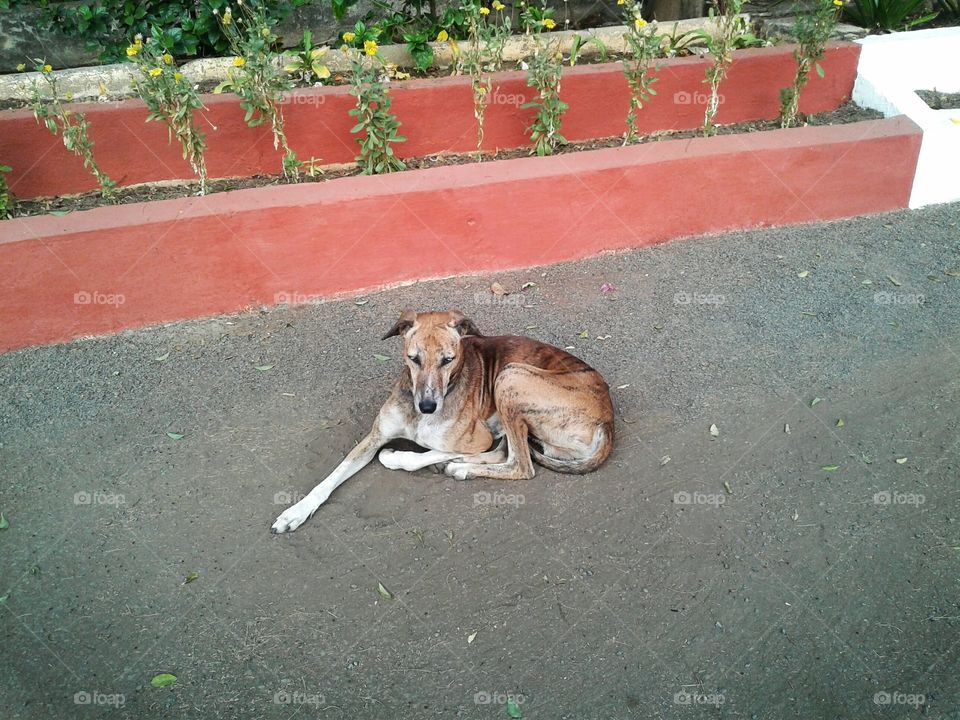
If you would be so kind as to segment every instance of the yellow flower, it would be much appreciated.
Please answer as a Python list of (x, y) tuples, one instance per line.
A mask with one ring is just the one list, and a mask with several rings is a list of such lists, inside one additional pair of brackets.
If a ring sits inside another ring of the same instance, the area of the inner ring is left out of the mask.
[(556, 23), (552, 18), (548, 18), (541, 20), (542, 24), (546, 29), (551, 30), (556, 27)]
[(481, 7), (479, 10), (480, 14), (485, 16), (490, 14), (490, 9), (486, 7)]
[(445, 30), (441, 30), (438, 34), (436, 38), (437, 42), (446, 42), (449, 38), (448, 32)]
[(149, 71), (150, 78), (151, 77), (156, 77), (162, 74), (162, 69), (158, 67), (159, 68), (154, 68)]
[(347, 32), (342, 35), (344, 41), (347, 43), (353, 42), (356, 38), (355, 32)]
[(619, 5), (621, 6), (626, 4), (626, 0), (617, 0), (617, 5)]
[(371, 56), (375, 56), (378, 51), (378, 46), (376, 42), (372, 40), (365, 40), (364, 43), (364, 51), (366, 55)]
[(234, 67), (241, 67), (246, 64), (246, 60), (242, 57), (235, 57), (232, 63)]
[(181, 81), (183, 77), (182, 73), (178, 72), (174, 72), (174, 78), (176, 82), (177, 82)]
[(492, 4), (493, 9), (499, 12), (504, 10), (506, 6), (499, 0), (495, 0)]
[(52, 70), (53, 69), (51, 65), (49, 64), (45, 64), (42, 68), (42, 72), (45, 74), (49, 74)]
[(23, 63), (19, 63), (16, 67), (17, 72), (22, 72), (26, 69), (26, 65)]
[(232, 10), (228, 7), (224, 13), (222, 21), (225, 26), (231, 24), (232, 20)]
[(173, 58), (169, 53), (165, 53), (162, 55), (162, 59), (165, 64), (170, 65), (173, 63)]
[(641, 29), (647, 25), (647, 22), (642, 18), (635, 18), (635, 27), (637, 30)]
[(133, 57), (137, 55), (141, 49), (141, 45), (139, 43), (135, 43), (130, 45), (126, 49), (126, 53), (128, 57)]
[(833, 0), (833, 4), (838, 7), (842, 7), (843, 5), (843, 1), (841, 0)]
[(266, 39), (270, 37), (270, 30), (267, 28), (263, 28), (260, 33), (262, 37)]

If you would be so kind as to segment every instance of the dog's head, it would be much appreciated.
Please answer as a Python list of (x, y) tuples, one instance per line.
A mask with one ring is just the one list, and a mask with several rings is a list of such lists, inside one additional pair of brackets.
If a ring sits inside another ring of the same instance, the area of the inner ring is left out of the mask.
[(462, 366), (461, 339), (466, 336), (480, 336), (481, 334), (472, 321), (459, 311), (418, 313), (407, 309), (383, 338), (402, 336), (404, 340), (404, 360), (410, 373), (412, 384), (414, 406), (421, 414), (431, 414), (439, 411), (453, 379), (457, 377)]

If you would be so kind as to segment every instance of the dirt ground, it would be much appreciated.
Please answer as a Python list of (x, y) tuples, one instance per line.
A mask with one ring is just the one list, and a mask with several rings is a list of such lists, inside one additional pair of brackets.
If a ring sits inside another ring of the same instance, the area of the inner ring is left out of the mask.
[[(0, 705), (2, 718), (496, 718), (589, 719), (704, 717), (737, 718), (960, 718), (960, 620), (958, 472), (960, 468), (960, 204), (863, 219), (695, 239), (566, 265), (417, 284), (363, 298), (183, 323), (0, 356), (0, 461), (3, 469), (0, 508), (9, 527), (0, 531)], [(462, 308), (489, 334), (522, 333), (573, 350), (605, 374), (618, 404), (617, 448), (607, 466), (584, 478), (546, 472), (522, 483), (458, 482), (426, 470), (406, 475), (373, 464), (340, 488), (309, 522), (291, 535), (270, 535), (274, 517), (322, 478), (363, 435), (399, 366), (399, 343), (378, 339), (403, 307)], [(493, 280), (512, 290), (536, 282), (520, 295), (491, 296)], [(150, 680), (162, 672), (177, 676), (173, 685), (156, 689)]]

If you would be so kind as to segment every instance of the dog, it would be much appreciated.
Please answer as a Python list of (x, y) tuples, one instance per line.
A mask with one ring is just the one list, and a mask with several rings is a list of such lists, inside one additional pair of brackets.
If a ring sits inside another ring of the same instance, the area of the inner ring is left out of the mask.
[[(561, 349), (521, 336), (484, 337), (470, 319), (458, 311), (417, 313), (407, 309), (382, 339), (403, 336), (405, 367), (367, 435), (326, 478), (301, 500), (284, 511), (271, 527), (274, 534), (294, 531), (324, 503), (336, 488), (370, 462), (377, 453), (385, 468), (413, 471), (432, 465), (442, 465), (445, 473), (457, 479), (488, 478), (513, 481), (534, 477), (533, 461), (556, 472), (582, 474), (596, 470), (611, 453), (614, 439), (614, 414), (608, 386), (598, 371)], [(404, 438), (428, 449), (424, 452), (381, 449), (389, 441)]]

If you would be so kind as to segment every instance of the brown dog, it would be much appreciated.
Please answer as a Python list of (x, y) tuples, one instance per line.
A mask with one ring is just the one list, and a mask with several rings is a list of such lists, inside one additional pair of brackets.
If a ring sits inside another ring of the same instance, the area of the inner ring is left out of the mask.
[(472, 321), (458, 311), (421, 313), (406, 310), (384, 338), (403, 335), (405, 368), (369, 432), (336, 469), (299, 502), (282, 513), (271, 528), (274, 533), (293, 531), (309, 518), (339, 485), (369, 463), (384, 444), (402, 437), (429, 449), (425, 452), (381, 451), (379, 460), (390, 469), (414, 470), (445, 462), (444, 472), (458, 479), (482, 477), (506, 480), (533, 478), (533, 462), (563, 473), (587, 473), (599, 467), (611, 452), (614, 434), (613, 410), (607, 384), (596, 370), (563, 350), (520, 336), (483, 337)]

